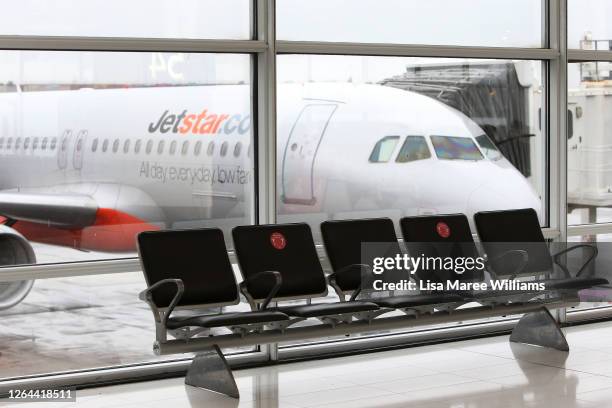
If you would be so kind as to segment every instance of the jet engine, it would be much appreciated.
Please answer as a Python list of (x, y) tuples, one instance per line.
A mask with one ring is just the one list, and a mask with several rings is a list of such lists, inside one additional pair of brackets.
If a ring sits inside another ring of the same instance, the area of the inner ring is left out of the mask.
[(8, 226), (0, 225), (0, 310), (11, 308), (23, 300), (31, 290), (34, 280), (2, 282), (2, 267), (5, 266), (29, 264), (36, 264), (36, 258), (32, 247), (28, 241), (20, 234), (16, 231)]

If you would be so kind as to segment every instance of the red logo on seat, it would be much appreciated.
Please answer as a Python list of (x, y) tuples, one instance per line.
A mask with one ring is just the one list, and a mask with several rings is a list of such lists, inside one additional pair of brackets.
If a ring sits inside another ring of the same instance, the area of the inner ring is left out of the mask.
[(448, 238), (450, 236), (451, 232), (450, 227), (444, 222), (441, 221), (436, 224), (436, 231), (440, 237), (444, 238)]
[(284, 249), (286, 246), (286, 239), (282, 233), (279, 232), (275, 232), (270, 235), (270, 240), (271, 244), (275, 249), (280, 250)]

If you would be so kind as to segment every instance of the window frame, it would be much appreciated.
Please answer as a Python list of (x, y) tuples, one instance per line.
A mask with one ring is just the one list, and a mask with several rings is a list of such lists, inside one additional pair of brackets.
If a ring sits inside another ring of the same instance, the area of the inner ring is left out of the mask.
[[(542, 134), (546, 136), (547, 200), (548, 226), (542, 229), (546, 238), (566, 241), (567, 236), (599, 231), (612, 232), (612, 224), (567, 227), (566, 163), (567, 139), (567, 63), (585, 61), (612, 61), (612, 51), (567, 50), (567, 1), (543, 0), (542, 26), (546, 39), (543, 48), (530, 48), (396, 44), (344, 43), (276, 40), (275, 2), (270, 0), (253, 0), (251, 25), (252, 40), (186, 40), (180, 39), (8, 36), (0, 38), (0, 49), (15, 50), (101, 51), (142, 51), (180, 53), (241, 53), (251, 55), (253, 111), (254, 124), (252, 145), (255, 181), (253, 223), (267, 224), (276, 222), (277, 114), (276, 73), (276, 57), (283, 54), (318, 54), (409, 57), (539, 60), (544, 64), (546, 91)], [(94, 261), (72, 264), (33, 265), (2, 268), (4, 280), (37, 279), (141, 271), (138, 258), (113, 260)], [(260, 347), (259, 352), (227, 357), (231, 364), (279, 359), (278, 344)], [(159, 373), (166, 369), (162, 363), (145, 363), (123, 374), (124, 379), (151, 373), (146, 367), (159, 366)], [(327, 346), (310, 346), (301, 350), (283, 350), (279, 358), (293, 353), (301, 356), (321, 353)], [(49, 154), (57, 154), (58, 136), (51, 136), (49, 140)], [(87, 383), (87, 373), (80, 378), (67, 376), (65, 384)], [(140, 138), (134, 142), (134, 154), (145, 152)], [(368, 348), (381, 342), (365, 340), (361, 346)], [(562, 309), (557, 316), (561, 323), (567, 319)], [(5, 141), (12, 149), (13, 137)], [(428, 338), (440, 336), (433, 331)], [(399, 339), (399, 344), (406, 344), (406, 340)], [(188, 366), (188, 362), (183, 360), (182, 367)], [(96, 369), (97, 376), (104, 369)], [(109, 139), (100, 139), (104, 145)], [(56, 379), (54, 384), (62, 383)]]

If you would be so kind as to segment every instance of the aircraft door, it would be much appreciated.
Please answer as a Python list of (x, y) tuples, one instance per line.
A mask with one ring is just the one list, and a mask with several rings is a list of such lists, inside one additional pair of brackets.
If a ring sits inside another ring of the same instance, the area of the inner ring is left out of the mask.
[(76, 170), (81, 170), (83, 165), (83, 159), (84, 149), (88, 133), (87, 130), (81, 130), (78, 134), (74, 145), (73, 160), (73, 168)]
[(68, 151), (71, 138), (72, 134), (72, 130), (65, 130), (59, 140), (57, 148), (57, 152), (58, 168), (63, 171), (67, 165), (68, 155)]
[(316, 201), (314, 194), (314, 181), (313, 177), (314, 163), (319, 146), (332, 116), (337, 108), (337, 104), (311, 104), (303, 108), (291, 130), (284, 153), (282, 167), (282, 201), (289, 204), (296, 204), (313, 205)]

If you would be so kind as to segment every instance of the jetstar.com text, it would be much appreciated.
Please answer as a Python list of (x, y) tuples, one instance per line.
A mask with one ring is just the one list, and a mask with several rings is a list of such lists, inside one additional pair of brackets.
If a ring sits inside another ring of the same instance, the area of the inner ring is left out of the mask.
[(239, 114), (220, 114), (210, 113), (206, 108), (199, 113), (189, 113), (186, 109), (177, 114), (171, 113), (166, 109), (157, 120), (149, 124), (148, 129), (149, 134), (158, 132), (162, 133), (187, 134), (233, 134), (231, 133), (245, 134), (250, 131), (251, 123), (251, 116)]
[(140, 177), (156, 180), (163, 183), (172, 182), (187, 182), (193, 185), (197, 183), (202, 183), (211, 185), (220, 184), (236, 184), (243, 185), (251, 182), (252, 172), (239, 166), (228, 168), (219, 166), (207, 167), (202, 166), (198, 167), (188, 167), (161, 165), (155, 162), (151, 163), (146, 160), (141, 163), (139, 173)]

